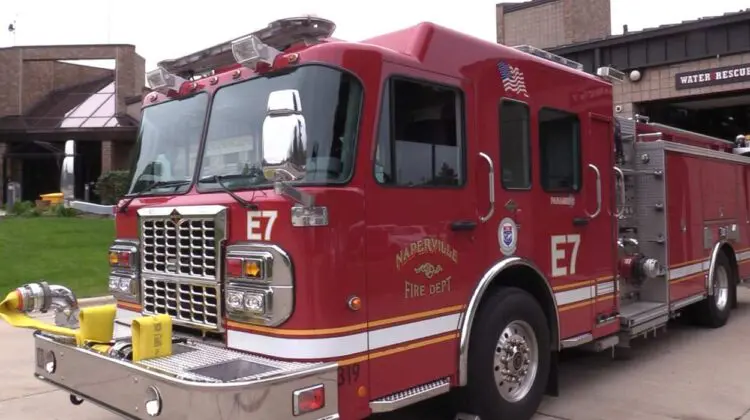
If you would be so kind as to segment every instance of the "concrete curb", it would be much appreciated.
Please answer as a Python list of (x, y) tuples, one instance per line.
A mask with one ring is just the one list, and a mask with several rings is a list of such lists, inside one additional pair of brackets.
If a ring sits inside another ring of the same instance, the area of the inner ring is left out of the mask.
[(79, 299), (78, 302), (80, 307), (86, 307), (102, 305), (115, 304), (115, 300), (113, 296), (109, 295), (104, 296), (95, 297)]

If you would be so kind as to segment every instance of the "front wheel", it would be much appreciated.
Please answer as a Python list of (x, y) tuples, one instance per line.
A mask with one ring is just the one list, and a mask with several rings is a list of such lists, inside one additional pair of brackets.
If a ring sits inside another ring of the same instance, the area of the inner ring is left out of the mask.
[(483, 302), (473, 328), (469, 350), (468, 384), (465, 390), (468, 404), (467, 410), (483, 419), (503, 419), (524, 420), (531, 419), (541, 402), (548, 379), (550, 367), (550, 333), (546, 317), (538, 302), (528, 292), (515, 288), (500, 288)]

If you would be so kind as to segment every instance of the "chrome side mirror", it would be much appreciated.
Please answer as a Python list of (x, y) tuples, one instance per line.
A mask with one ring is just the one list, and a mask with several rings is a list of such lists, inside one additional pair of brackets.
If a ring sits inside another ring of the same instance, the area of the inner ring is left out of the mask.
[(305, 174), (305, 168), (307, 156), (307, 141), (305, 120), (302, 111), (299, 91), (292, 89), (271, 92), (268, 98), (266, 116), (263, 123), (261, 152), (263, 174), (271, 181), (292, 181), (302, 179)]

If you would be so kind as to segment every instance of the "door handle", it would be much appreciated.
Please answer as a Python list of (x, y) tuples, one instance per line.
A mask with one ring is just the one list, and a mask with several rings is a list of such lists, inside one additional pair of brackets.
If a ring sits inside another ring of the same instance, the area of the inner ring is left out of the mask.
[(597, 166), (592, 164), (587, 165), (595, 172), (596, 176), (597, 209), (593, 214), (590, 214), (586, 211), (587, 216), (592, 219), (598, 216), (601, 210), (602, 202), (601, 174)]
[(469, 220), (459, 220), (451, 223), (449, 228), (453, 231), (470, 231), (476, 228), (477, 224), (475, 221)]
[(480, 221), (483, 223), (487, 222), (492, 216), (494, 214), (495, 206), (495, 197), (494, 174), (494, 164), (492, 158), (488, 155), (480, 151), (479, 156), (482, 158), (488, 163), (489, 167), (489, 197), (490, 207), (488, 213), (484, 216), (480, 216)]

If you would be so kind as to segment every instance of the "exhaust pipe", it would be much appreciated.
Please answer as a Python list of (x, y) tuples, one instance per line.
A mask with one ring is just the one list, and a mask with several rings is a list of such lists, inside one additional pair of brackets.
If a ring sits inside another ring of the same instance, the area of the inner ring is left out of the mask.
[(30, 283), (17, 288), (16, 292), (19, 297), (18, 310), (27, 313), (39, 312), (40, 313), (46, 313), (52, 309), (55, 313), (55, 326), (64, 327), (75, 329), (79, 328), (79, 312), (80, 310), (76, 296), (71, 290), (63, 286), (57, 285), (49, 285), (43, 281), (36, 283)]

